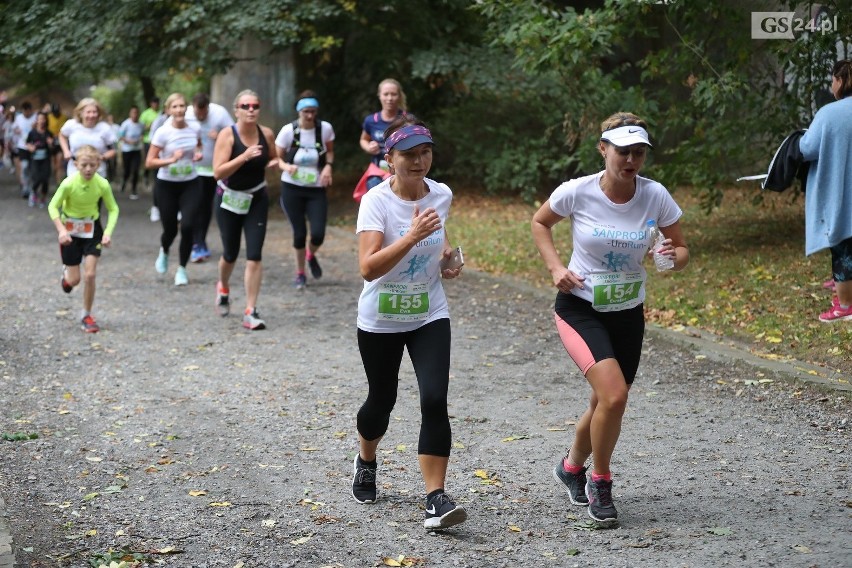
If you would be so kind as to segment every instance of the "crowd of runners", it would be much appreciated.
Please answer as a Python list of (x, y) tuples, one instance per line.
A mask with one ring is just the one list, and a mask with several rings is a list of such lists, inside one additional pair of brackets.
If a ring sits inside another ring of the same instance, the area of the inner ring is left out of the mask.
[[(144, 113), (132, 108), (127, 119), (115, 128), (98, 101), (87, 97), (77, 104), (72, 117), (57, 127), (45, 111), (36, 116), (26, 101), (6, 132), (23, 195), (33, 207), (45, 205), (44, 169), (61, 157), (66, 170), (47, 209), (58, 233), (63, 265), (61, 287), (67, 294), (84, 281), (82, 327), (87, 333), (100, 330), (92, 315), (97, 261), (103, 246), (110, 246), (120, 211), (106, 177), (119, 149), (124, 170), (120, 190), (136, 198), (139, 162), (154, 176), (151, 219), (162, 224), (158, 253), (151, 264), (159, 275), (169, 272), (171, 248), (179, 237), (175, 286), (189, 285), (188, 263), (208, 259), (207, 228), (215, 213), (223, 250), (218, 262), (216, 308), (222, 317), (230, 315), (230, 281), (244, 236), (246, 250), (244, 328), (255, 330), (266, 328), (257, 308), (262, 279), (262, 255), (269, 204), (266, 171), (280, 170), (281, 204), (292, 225), (296, 272), (294, 287), (305, 288), (307, 267), (315, 279), (323, 276), (317, 253), (324, 240), (328, 204), (326, 190), (333, 178), (335, 136), (332, 125), (319, 119), (320, 100), (311, 90), (300, 93), (295, 108), (298, 118), (275, 133), (258, 122), (262, 101), (252, 90), (237, 93), (230, 111), (199, 93), (190, 101), (180, 93), (170, 94), (159, 111), (159, 99), (152, 99)], [(402, 87), (395, 80), (384, 80), (376, 91), (382, 110), (364, 118), (360, 146), (370, 156), (357, 221), (359, 268), (365, 282), (358, 301), (357, 340), (369, 388), (356, 420), (359, 448), (354, 458), (351, 494), (361, 504), (378, 502), (378, 445), (387, 431), (397, 396), (401, 359), (407, 350), (418, 382), (422, 418), (417, 454), (425, 488), (425, 528), (445, 529), (466, 521), (469, 514), (444, 491), (452, 437), (447, 409), (451, 344), (449, 308), (442, 281), (460, 276), (464, 262), (461, 250), (453, 247), (445, 228), (453, 195), (448, 186), (428, 178), (435, 141), (426, 124), (407, 111)], [(639, 175), (653, 146), (646, 121), (630, 112), (617, 112), (602, 121), (596, 149), (604, 162), (603, 170), (561, 183), (532, 218), (531, 234), (557, 290), (554, 312), (556, 329), (566, 351), (591, 386), (589, 403), (565, 452), (553, 469), (553, 477), (567, 489), (569, 503), (585, 507), (591, 519), (610, 527), (619, 519), (612, 497), (611, 459), (621, 432), (622, 419), (641, 356), (644, 334), (645, 258), (650, 255), (666, 256), (671, 270), (683, 270), (691, 258), (680, 223), (682, 211), (664, 185)], [(804, 159), (813, 163), (809, 177), (808, 199), (832, 183), (838, 200), (852, 196), (852, 110), (852, 63), (843, 60), (833, 69), (832, 91), (838, 100), (820, 110), (802, 144)], [(841, 242), (818, 243), (831, 249), (837, 297), (823, 321), (852, 319), (852, 215), (821, 215), (819, 222), (837, 229)], [(553, 227), (569, 218), (573, 249), (567, 263), (554, 245)], [(663, 237), (654, 242), (649, 225), (658, 225)], [(101, 203), (107, 207), (106, 227), (100, 221)]]

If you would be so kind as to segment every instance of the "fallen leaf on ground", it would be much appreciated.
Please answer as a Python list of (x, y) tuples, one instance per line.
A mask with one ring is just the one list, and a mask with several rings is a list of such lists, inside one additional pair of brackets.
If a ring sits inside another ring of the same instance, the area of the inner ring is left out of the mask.
[(713, 527), (708, 529), (709, 533), (719, 536), (725, 536), (733, 534), (733, 532), (730, 528), (724, 527)]

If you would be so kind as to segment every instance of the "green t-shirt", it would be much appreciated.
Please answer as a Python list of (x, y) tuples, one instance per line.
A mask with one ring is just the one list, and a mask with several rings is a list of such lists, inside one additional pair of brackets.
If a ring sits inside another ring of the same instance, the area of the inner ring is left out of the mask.
[(68, 217), (79, 219), (90, 218), (94, 220), (98, 219), (100, 214), (99, 203), (102, 198), (108, 212), (108, 218), (107, 225), (104, 229), (104, 234), (111, 236), (116, 225), (119, 213), (119, 208), (112, 192), (111, 186), (107, 180), (96, 173), (91, 180), (86, 181), (78, 171), (63, 180), (57, 189), (48, 206), (48, 212), (52, 221), (62, 216), (63, 221)]
[(160, 112), (149, 107), (140, 114), (139, 121), (144, 127), (143, 142), (147, 144), (150, 143), (151, 137), (150, 128), (152, 124), (160, 114)]

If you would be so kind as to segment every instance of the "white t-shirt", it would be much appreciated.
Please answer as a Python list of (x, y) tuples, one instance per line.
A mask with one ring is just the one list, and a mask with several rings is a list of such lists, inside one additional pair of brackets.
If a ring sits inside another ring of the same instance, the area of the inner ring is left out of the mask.
[(213, 177), (213, 169), (212, 164), (216, 138), (211, 138), (209, 134), (212, 131), (218, 132), (233, 125), (234, 121), (227, 109), (220, 105), (213, 103), (209, 103), (207, 116), (204, 121), (200, 121), (196, 118), (193, 105), (188, 107), (185, 115), (185, 119), (189, 125), (195, 127), (199, 130), (202, 142), (202, 147), (203, 155), (202, 160), (197, 163), (196, 168), (199, 176)]
[[(59, 132), (68, 139), (69, 149), (73, 157), (81, 146), (86, 145), (92, 146), (102, 155), (107, 152), (110, 146), (114, 146), (117, 141), (113, 130), (107, 122), (98, 122), (94, 127), (88, 128), (75, 119), (70, 119), (62, 127)], [(66, 173), (69, 177), (78, 171), (74, 159), (68, 161)], [(106, 177), (107, 165), (102, 159), (98, 172), (101, 176)]]
[[(386, 248), (408, 232), (415, 207), (419, 207), (421, 212), (430, 207), (435, 208), (442, 223), (442, 228), (420, 242), (393, 268), (386, 274), (370, 282), (366, 280), (359, 299), (357, 323), (358, 328), (368, 332), (390, 333), (411, 331), (438, 319), (449, 318), (449, 311), (441, 279), (440, 262), (444, 248), (445, 236), (443, 227), (447, 220), (452, 199), (452, 192), (448, 186), (429, 179), (425, 179), (430, 191), (425, 197), (417, 201), (407, 201), (399, 198), (390, 187), (391, 177), (371, 189), (363, 198), (360, 204), (356, 228), (356, 233), (367, 231), (378, 231), (384, 234), (382, 246)], [(426, 303), (428, 293), (428, 311), (419, 312)]]
[(126, 138), (129, 142), (122, 141), (120, 145), (121, 152), (128, 152), (142, 150), (143, 146), (142, 140), (142, 136), (144, 132), (144, 125), (138, 121), (134, 122), (129, 118), (121, 123), (119, 130), (119, 138)]
[(37, 115), (33, 112), (29, 118), (25, 117), (23, 113), (16, 114), (13, 124), (14, 133), (16, 148), (20, 150), (27, 150), (26, 141), (28, 136), (34, 125)]
[(197, 178), (196, 163), (192, 161), (199, 144), (199, 132), (196, 128), (189, 124), (182, 128), (175, 128), (170, 120), (157, 129), (152, 136), (150, 145), (162, 148), (159, 155), (160, 159), (168, 159), (179, 149), (183, 151), (181, 158), (176, 162), (159, 168), (156, 178), (168, 181), (188, 181)]
[(636, 281), (641, 283), (633, 305), (625, 305), (619, 309), (634, 307), (644, 301), (646, 273), (643, 262), (651, 242), (646, 226), (648, 219), (654, 219), (660, 227), (672, 226), (682, 215), (682, 211), (664, 186), (659, 183), (644, 177), (636, 177), (636, 192), (629, 202), (622, 204), (613, 203), (604, 193), (599, 184), (603, 172), (594, 174), (565, 182), (555, 189), (549, 199), (549, 206), (555, 214), (571, 219), (573, 250), (568, 267), (571, 271), (586, 277), (583, 289), (573, 288), (572, 293), (589, 302), (595, 302), (592, 277), (596, 275), (605, 283), (606, 274), (625, 273), (636, 275)]
[[(322, 187), (319, 179), (320, 173), (318, 168), (319, 154), (316, 148), (316, 128), (308, 130), (300, 129), (300, 146), (296, 153), (292, 163), (298, 167), (297, 172), (292, 176), (286, 171), (282, 172), (281, 181), (291, 184), (308, 187)], [(286, 152), (290, 150), (294, 140), (293, 123), (288, 123), (280, 131), (275, 141), (276, 146)], [(330, 123), (321, 120), (323, 146), (334, 140), (336, 136)]]

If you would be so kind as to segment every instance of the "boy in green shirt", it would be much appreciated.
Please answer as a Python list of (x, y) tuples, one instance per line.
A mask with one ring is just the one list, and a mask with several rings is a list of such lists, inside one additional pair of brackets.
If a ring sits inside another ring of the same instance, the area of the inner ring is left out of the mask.
[[(48, 212), (57, 230), (63, 267), (63, 275), (60, 282), (64, 292), (69, 293), (81, 280), (80, 264), (85, 257), (85, 276), (83, 298), (84, 307), (81, 318), (82, 331), (95, 334), (100, 329), (91, 314), (95, 293), (96, 269), (102, 246), (110, 247), (111, 235), (118, 219), (119, 209), (108, 181), (97, 173), (100, 162), (100, 155), (94, 147), (85, 144), (77, 150), (75, 159), (78, 172), (64, 179), (48, 205)], [(100, 220), (100, 203), (102, 199), (108, 211), (107, 228), (103, 229)]]

